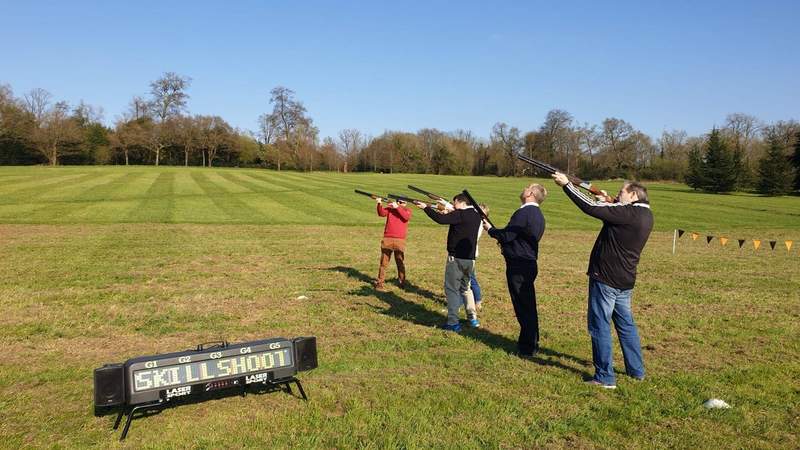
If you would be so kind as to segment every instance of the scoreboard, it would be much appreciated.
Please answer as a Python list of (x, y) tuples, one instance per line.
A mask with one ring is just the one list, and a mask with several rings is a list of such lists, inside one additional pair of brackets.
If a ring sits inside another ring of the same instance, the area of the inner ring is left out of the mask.
[(202, 344), (193, 350), (131, 358), (123, 363), (108, 364), (94, 370), (95, 415), (102, 415), (118, 410), (116, 429), (125, 413), (128, 417), (121, 439), (125, 437), (135, 414), (150, 409), (165, 407), (177, 399), (236, 387), (245, 389), (249, 386), (271, 388), (282, 387), (290, 394), (292, 382), (299, 390), (302, 398), (306, 398), (305, 392), (295, 375), (300, 372), (317, 368), (316, 337), (299, 337), (294, 339), (276, 338), (231, 344), (222, 342), (215, 346), (206, 348)]

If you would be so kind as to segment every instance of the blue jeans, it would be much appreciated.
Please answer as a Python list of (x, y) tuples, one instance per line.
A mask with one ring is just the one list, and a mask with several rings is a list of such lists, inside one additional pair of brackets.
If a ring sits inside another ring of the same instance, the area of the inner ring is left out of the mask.
[(611, 326), (612, 321), (617, 332), (623, 354), (626, 374), (636, 378), (643, 378), (645, 374), (639, 336), (631, 310), (631, 301), (632, 289), (623, 290), (614, 288), (596, 280), (590, 278), (589, 285), (588, 316), (588, 331), (591, 336), (593, 360), (595, 371), (594, 380), (607, 384), (615, 384), (615, 374), (613, 368)]
[(475, 303), (481, 302), (481, 291), (480, 286), (477, 280), (475, 272), (473, 272), (470, 278), (470, 283), (471, 289), (473, 293)]

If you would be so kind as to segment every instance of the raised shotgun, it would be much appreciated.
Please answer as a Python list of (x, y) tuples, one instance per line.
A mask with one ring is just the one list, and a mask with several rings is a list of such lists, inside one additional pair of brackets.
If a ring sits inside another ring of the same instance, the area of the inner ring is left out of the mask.
[(371, 193), (356, 189), (353, 191), (358, 194), (364, 195), (372, 198), (373, 199), (381, 198), (382, 200), (383, 201), (384, 201), (384, 197)]
[(482, 209), (479, 204), (471, 195), (465, 188), (462, 193), (467, 198), (470, 203), (479, 214), (483, 220), (484, 220), (488, 223), (494, 228), (493, 224), (486, 213)]
[(549, 174), (552, 174), (557, 172), (565, 174), (571, 183), (584, 189), (598, 197), (602, 197), (605, 202), (612, 203), (616, 202), (617, 200), (595, 187), (589, 182), (568, 174), (546, 163), (526, 156), (521, 154), (516, 154), (517, 158), (531, 165), (540, 170)]
[(444, 209), (454, 209), (453, 205), (446, 198), (414, 186), (412, 185), (408, 185), (408, 188), (414, 191), (422, 194), (433, 200), (436, 200), (438, 205), (444, 205)]

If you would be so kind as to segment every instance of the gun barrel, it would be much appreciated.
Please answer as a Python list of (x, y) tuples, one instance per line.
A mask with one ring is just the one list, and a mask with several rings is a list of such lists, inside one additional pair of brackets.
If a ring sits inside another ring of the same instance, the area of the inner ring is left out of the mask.
[(466, 196), (468, 200), (473, 206), (475, 210), (476, 210), (483, 220), (487, 221), (493, 228), (494, 225), (484, 211), (480, 208), (479, 204), (465, 188), (462, 193)]
[(354, 189), (354, 192), (358, 194), (364, 195), (370, 197), (374, 199), (380, 197), (378, 195), (364, 191), (358, 189)]
[(422, 194), (434, 200), (447, 200), (443, 197), (438, 195), (414, 186), (412, 185), (408, 185), (408, 188), (414, 191)]
[(424, 201), (404, 196), (403, 195), (393, 194), (389, 193), (391, 194), (387, 194), (387, 198), (389, 198), (403, 201), (411, 203), (418, 202), (426, 203)]

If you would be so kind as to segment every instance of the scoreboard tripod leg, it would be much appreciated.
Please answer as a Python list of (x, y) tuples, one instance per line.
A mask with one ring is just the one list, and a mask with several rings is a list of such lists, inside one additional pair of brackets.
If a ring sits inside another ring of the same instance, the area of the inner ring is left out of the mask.
[[(306, 401), (308, 400), (307, 396), (299, 380), (300, 379), (295, 378), (291, 381), (295, 381), (294, 382), (297, 386), (303, 399)], [(287, 385), (288, 387), (288, 382)]]
[(117, 430), (121, 422), (121, 420), (125, 412), (125, 408), (121, 408), (118, 414), (113, 427), (113, 430)]
[(140, 411), (145, 411), (149, 409), (155, 408), (159, 408), (163, 409), (163, 405), (160, 403), (149, 403), (135, 406), (129, 410), (125, 425), (119, 440), (121, 441), (125, 439), (132, 423), (132, 421), (136, 413)]

